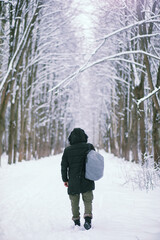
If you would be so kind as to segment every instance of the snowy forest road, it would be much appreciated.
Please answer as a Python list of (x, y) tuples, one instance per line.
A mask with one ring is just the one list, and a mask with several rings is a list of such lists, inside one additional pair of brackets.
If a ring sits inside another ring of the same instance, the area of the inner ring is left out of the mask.
[[(105, 173), (103, 178), (96, 183), (96, 190), (94, 191), (93, 214), (93, 228), (88, 231), (84, 231), (83, 226), (79, 229), (73, 227), (71, 216), (70, 202), (67, 194), (66, 189), (63, 185), (61, 178), (60, 169), (61, 155), (54, 156), (35, 161), (22, 162), (15, 165), (6, 165), (2, 164), (0, 171), (0, 194), (1, 198), (0, 205), (0, 240), (63, 240), (61, 239), (71, 240), (75, 239), (80, 240), (107, 240), (160, 240), (160, 207), (159, 209), (160, 190), (158, 186), (147, 192), (142, 182), (138, 183), (136, 179), (140, 180), (140, 176), (143, 171), (143, 168), (133, 163), (125, 162), (121, 159), (115, 158), (113, 155), (102, 152), (105, 159)], [(83, 225), (83, 206), (81, 200), (81, 221)], [(154, 184), (156, 183), (153, 177)]]

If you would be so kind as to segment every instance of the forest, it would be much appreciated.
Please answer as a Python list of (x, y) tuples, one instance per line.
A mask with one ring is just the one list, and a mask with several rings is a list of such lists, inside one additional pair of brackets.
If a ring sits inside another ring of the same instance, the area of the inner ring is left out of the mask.
[(75, 127), (81, 127), (85, 129), (91, 141), (97, 149), (102, 149), (126, 160), (144, 165), (152, 162), (157, 169), (160, 165), (160, 0), (88, 0), (84, 1), (70, 0), (63, 1), (57, 0), (0, 0), (0, 157), (6, 153), (8, 157), (8, 164), (44, 157), (60, 153), (67, 144), (67, 138), (71, 130)]

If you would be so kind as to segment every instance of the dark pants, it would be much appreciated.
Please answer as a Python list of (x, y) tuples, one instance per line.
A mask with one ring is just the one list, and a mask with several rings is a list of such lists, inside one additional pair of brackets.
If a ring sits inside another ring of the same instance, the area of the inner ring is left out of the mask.
[[(84, 204), (85, 214), (84, 212), (84, 217), (88, 217), (87, 216), (92, 218), (92, 208), (93, 192), (91, 191), (87, 191), (89, 192), (82, 193), (82, 197)], [(69, 195), (69, 197), (71, 201), (72, 213), (73, 215), (72, 220), (76, 220), (80, 218), (80, 211), (79, 204), (80, 198), (80, 194), (76, 194), (74, 195)]]

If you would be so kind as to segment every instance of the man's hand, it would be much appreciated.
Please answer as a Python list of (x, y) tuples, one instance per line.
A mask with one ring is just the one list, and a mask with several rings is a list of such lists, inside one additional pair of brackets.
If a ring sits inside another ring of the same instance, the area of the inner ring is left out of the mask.
[(64, 186), (67, 187), (68, 187), (68, 182), (64, 182)]

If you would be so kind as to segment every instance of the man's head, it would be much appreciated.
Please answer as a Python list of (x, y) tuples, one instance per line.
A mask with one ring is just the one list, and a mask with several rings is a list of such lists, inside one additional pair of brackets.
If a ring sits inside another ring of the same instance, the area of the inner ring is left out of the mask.
[(83, 129), (79, 128), (74, 128), (72, 132), (71, 132), (69, 137), (68, 139), (71, 145), (82, 142), (87, 142), (88, 138), (88, 137)]

